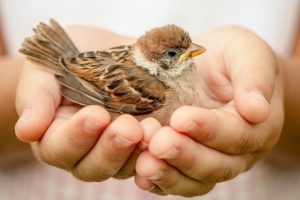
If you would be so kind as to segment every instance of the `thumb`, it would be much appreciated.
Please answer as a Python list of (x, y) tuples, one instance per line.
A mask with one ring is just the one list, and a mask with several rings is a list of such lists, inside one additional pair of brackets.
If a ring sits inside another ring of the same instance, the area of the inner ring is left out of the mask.
[(230, 45), (227, 44), (224, 59), (233, 87), (233, 97), (237, 110), (241, 116), (251, 123), (262, 123), (269, 117), (270, 109), (270, 103), (275, 85), (276, 74), (278, 73), (278, 64), (277, 59), (269, 45), (260, 38), (257, 35), (246, 29), (238, 27), (236, 32), (240, 34), (235, 34), (233, 39), (230, 40)]
[(237, 111), (241, 114), (240, 115), (248, 121), (252, 123), (261, 123), (265, 121), (269, 116), (270, 110), (270, 106), (268, 101), (266, 100), (265, 93), (264, 89), (256, 87), (251, 87), (251, 86), (248, 88), (246, 87), (252, 84), (247, 84), (247, 82), (246, 81), (243, 85), (239, 85), (234, 92), (235, 92), (234, 97), (236, 104)]
[(26, 62), (22, 71), (19, 82), (16, 95), (16, 109), (20, 117), (18, 121), (15, 126), (15, 130), (17, 137), (21, 140), (25, 142), (33, 142), (39, 140), (43, 135), (47, 129), (50, 125), (54, 117), (56, 110), (60, 103), (61, 99), (59, 87), (53, 75), (46, 71), (36, 66)]
[(235, 69), (232, 75), (233, 91), (233, 95), (237, 110), (246, 120), (252, 123), (261, 123), (265, 121), (269, 117), (270, 109), (270, 103), (273, 92), (275, 85), (275, 81), (277, 70), (278, 65), (275, 57), (271, 52), (269, 55), (261, 54), (266, 56), (262, 57), (259, 55), (248, 55), (247, 54), (248, 58), (241, 58), (250, 61), (254, 62), (245, 62), (240, 59), (235, 61), (232, 67)]

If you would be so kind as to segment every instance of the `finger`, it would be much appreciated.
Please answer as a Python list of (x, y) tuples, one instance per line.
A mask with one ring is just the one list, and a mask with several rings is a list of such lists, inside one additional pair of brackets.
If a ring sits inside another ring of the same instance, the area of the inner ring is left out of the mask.
[(115, 175), (121, 168), (126, 162), (134, 150), (137, 143), (141, 141), (143, 134), (143, 130), (138, 121), (133, 117), (129, 115), (121, 115), (108, 126), (103, 133), (98, 141), (93, 148), (75, 167), (71, 169), (72, 174), (76, 177), (82, 180), (89, 181), (102, 181), (107, 179)]
[(252, 123), (259, 123), (263, 122), (268, 118), (270, 110), (269, 104), (273, 93), (276, 73), (278, 66), (277, 59), (268, 45), (254, 34), (247, 30), (240, 28), (240, 35), (236, 36), (234, 40), (231, 41), (231, 45), (228, 46), (224, 57), (228, 72), (233, 85), (233, 95), (238, 112), (247, 120)]
[[(143, 150), (148, 150), (148, 147), (151, 140), (154, 135), (162, 126), (156, 119), (152, 118), (147, 118), (143, 120), (140, 123), (144, 131), (143, 139), (142, 140), (139, 145), (139, 148)], [(162, 195), (165, 194), (159, 187), (154, 184), (149, 180), (142, 177), (137, 174), (135, 176), (135, 182), (137, 186), (144, 190), (148, 190), (151, 192)]]
[(135, 175), (135, 169), (136, 161), (138, 157), (144, 150), (148, 149), (148, 146), (150, 141), (152, 137), (156, 132), (158, 130), (161, 128), (161, 125), (156, 119), (152, 118), (146, 118), (140, 122), (140, 124), (143, 130), (143, 137), (123, 166), (122, 165), (121, 169), (112, 177), (122, 179), (128, 178), (134, 175)]
[(164, 196), (169, 195), (158, 186), (156, 184), (154, 187), (149, 190), (149, 192), (159, 195)]
[[(187, 197), (197, 196), (205, 194), (209, 192), (213, 188), (214, 184), (204, 184), (183, 174), (177, 169), (168, 164), (163, 160), (155, 158), (148, 151), (144, 151), (140, 156), (137, 161), (137, 168), (136, 168), (138, 175), (146, 179), (151, 180), (155, 184), (162, 190), (155, 188), (150, 191), (155, 192), (158, 194), (162, 194), (166, 193), (166, 194), (179, 195)], [(165, 192), (163, 193), (161, 191), (161, 190)]]
[(20, 117), (15, 127), (15, 131), (18, 138), (23, 141), (27, 142), (31, 142), (39, 140), (44, 134), (54, 118), (55, 112), (60, 103), (61, 99), (60, 91), (59, 86), (56, 82), (53, 75), (42, 69), (38, 67), (27, 62), (24, 67), (22, 73), (18, 87), (17, 91), (16, 100), (16, 108), (18, 113)]
[(75, 166), (79, 160), (80, 160), (93, 148), (104, 129), (107, 127), (110, 121), (110, 117), (106, 110), (98, 106), (91, 106), (85, 107), (80, 110), (80, 106), (62, 106), (57, 112), (55, 119), (41, 140), (32, 144), (32, 146), (37, 158), (46, 163), (64, 169), (69, 169)]
[(136, 184), (140, 189), (145, 190), (151, 190), (157, 187), (153, 182), (137, 174), (135, 175), (135, 179), (134, 179)]
[(168, 194), (167, 193), (163, 191), (160, 187), (155, 184), (150, 180), (138, 175), (139, 174), (136, 174), (134, 179), (136, 184), (140, 189), (149, 191), (149, 192), (160, 195), (164, 196)]
[(133, 151), (130, 155), (128, 159), (127, 159), (119, 170), (113, 176), (114, 178), (119, 179), (126, 179), (131, 177), (135, 175), (136, 173), (135, 167), (138, 156), (144, 151), (137, 145)]
[(144, 133), (143, 138), (139, 145), (141, 149), (146, 150), (147, 150), (152, 137), (162, 126), (156, 119), (152, 118), (147, 118), (143, 120), (140, 123), (143, 129)]
[(159, 130), (152, 139), (149, 146), (149, 151), (153, 156), (164, 160), (187, 176), (203, 183), (215, 183), (228, 180), (233, 178), (242, 172), (253, 163), (252, 156), (249, 154), (231, 156), (205, 146), (182, 134), (178, 133), (169, 127), (166, 127)]
[(198, 142), (227, 154), (231, 154), (233, 155), (247, 153), (256, 151), (264, 145), (270, 135), (264, 130), (263, 125), (254, 125), (241, 118), (235, 109), (234, 104), (229, 105), (220, 110), (209, 110), (201, 108), (191, 107), (188, 106), (182, 107), (175, 112), (171, 118), (170, 125), (175, 131), (183, 133)]

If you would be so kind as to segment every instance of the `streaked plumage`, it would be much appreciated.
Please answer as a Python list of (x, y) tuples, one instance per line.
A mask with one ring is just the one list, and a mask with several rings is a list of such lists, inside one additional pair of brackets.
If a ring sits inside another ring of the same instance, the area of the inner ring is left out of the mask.
[(59, 83), (63, 85), (61, 92), (63, 96), (72, 101), (82, 105), (99, 105), (107, 109), (110, 113), (113, 119), (121, 114), (127, 113), (136, 116), (139, 120), (151, 116), (156, 118), (163, 124), (168, 124), (171, 114), (179, 107), (183, 105), (193, 105), (197, 100), (199, 94), (197, 89), (198, 79), (196, 73), (196, 69), (191, 58), (206, 51), (203, 47), (193, 44), (188, 33), (182, 29), (174, 25), (169, 25), (151, 30), (137, 40), (137, 42), (131, 46), (123, 46), (115, 47), (101, 51), (89, 52), (80, 53), (64, 31), (56, 21), (50, 19), (50, 26), (41, 23), (34, 29), (35, 35), (24, 40), (22, 47), (19, 51), (26, 56), (28, 60), (41, 66), (53, 73), (56, 77)]

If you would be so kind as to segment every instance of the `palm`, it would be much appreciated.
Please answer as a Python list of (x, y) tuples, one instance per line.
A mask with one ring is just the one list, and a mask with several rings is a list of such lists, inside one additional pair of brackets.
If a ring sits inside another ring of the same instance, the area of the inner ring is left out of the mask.
[[(274, 80), (269, 77), (275, 77), (277, 65), (274, 61), (274, 56), (272, 51), (267, 44), (258, 37), (249, 31), (239, 27), (227, 27), (222, 27), (205, 33), (195, 38), (194, 42), (201, 44), (207, 48), (207, 52), (200, 56), (196, 57), (195, 62), (198, 68), (199, 76), (201, 80), (201, 90), (204, 92), (200, 103), (202, 107), (210, 109), (222, 107), (230, 102), (233, 103), (238, 99), (235, 95), (240, 88), (249, 83), (250, 80), (245, 80), (241, 79), (247, 72), (247, 70), (257, 70), (257, 74), (260, 73), (262, 81)], [(242, 88), (251, 90), (260, 86), (254, 84), (248, 88)], [(264, 95), (269, 102), (271, 94), (266, 92)], [(269, 82), (270, 88), (273, 82)], [(266, 90), (273, 91), (269, 88), (266, 88)]]
[[(168, 169), (178, 174), (177, 178), (172, 175), (171, 182), (167, 178), (158, 185), (162, 190), (170, 188), (178, 183), (184, 184), (187, 190), (204, 186), (200, 178), (211, 177), (210, 183), (214, 183), (234, 177), (242, 170), (247, 169), (269, 150), (275, 143), (279, 135), (283, 119), (281, 78), (278, 69), (276, 59), (269, 47), (255, 35), (245, 29), (236, 27), (223, 27), (203, 34), (192, 41), (207, 48), (207, 52), (195, 59), (201, 83), (201, 96), (199, 106), (209, 109), (190, 107), (184, 107), (177, 110), (172, 117), (170, 127), (163, 127), (156, 121), (150, 118), (140, 123), (131, 116), (123, 115), (111, 123), (107, 111), (98, 106), (80, 107), (61, 98), (59, 87), (54, 78), (51, 74), (37, 67), (25, 65), (20, 81), (17, 96), (17, 109), (19, 113), (29, 107), (33, 112), (16, 125), (16, 134), (22, 141), (32, 142), (33, 150), (37, 158), (46, 163), (72, 171), (73, 175), (83, 180), (101, 181), (113, 176), (120, 178), (130, 177), (137, 171), (141, 176), (141, 169), (146, 169), (147, 173), (156, 166), (160, 169)], [(136, 40), (99, 29), (87, 27), (71, 27), (68, 32), (80, 51), (99, 50), (120, 45), (132, 44)], [(168, 163), (157, 159), (159, 163), (149, 165), (149, 159), (143, 160), (143, 155), (151, 154), (161, 158), (154, 150), (161, 151), (173, 144), (177, 144), (184, 156)], [(261, 91), (266, 99), (248, 98), (251, 90)], [(153, 147), (139, 155), (142, 150), (137, 146), (140, 141)], [(141, 187), (146, 181), (136, 183), (142, 188), (149, 189), (153, 184), (146, 187)], [(191, 131), (187, 125), (196, 124), (197, 128)], [(230, 176), (219, 174), (215, 172), (228, 172)], [(189, 172), (192, 179), (185, 176), (187, 168)], [(117, 136), (121, 136), (125, 140), (115, 140)], [(253, 157), (249, 156), (249, 152), (255, 152)], [(136, 158), (145, 162), (136, 163)], [(91, 123), (86, 127), (85, 122), (97, 122)], [(207, 189), (211, 189), (212, 184), (208, 184)], [(126, 141), (121, 145), (117, 145), (121, 141)], [(182, 142), (181, 137), (184, 137), (186, 142)], [(171, 136), (164, 140), (165, 136)], [(194, 161), (200, 161), (196, 165)]]

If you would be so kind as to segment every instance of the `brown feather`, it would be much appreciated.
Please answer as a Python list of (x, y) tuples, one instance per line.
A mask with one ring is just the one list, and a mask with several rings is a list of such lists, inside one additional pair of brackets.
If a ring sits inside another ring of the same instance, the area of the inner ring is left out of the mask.
[(141, 47), (142, 52), (149, 61), (151, 61), (153, 57), (154, 58), (156, 59), (162, 56), (162, 55), (167, 49), (174, 48), (180, 48), (184, 49), (188, 48), (188, 47), (192, 41), (188, 33), (184, 30), (176, 25), (171, 24), (162, 27), (151, 29), (151, 30), (147, 32), (137, 40), (137, 44)]
[(56, 75), (57, 81), (62, 85), (61, 94), (66, 98), (81, 105), (99, 105), (107, 109), (110, 113), (113, 119), (120, 115), (125, 113), (133, 115), (140, 120), (146, 117), (151, 116), (157, 118), (163, 125), (168, 124), (171, 114), (179, 107), (183, 105), (193, 105), (198, 97), (198, 80), (195, 67), (191, 60), (177, 64), (178, 58), (171, 60), (163, 54), (166, 50), (172, 48), (181, 49), (181, 53), (185, 52), (192, 42), (188, 33), (179, 27), (171, 25), (153, 29), (138, 39), (136, 43), (132, 46), (120, 46), (111, 48), (101, 51), (94, 51), (80, 53), (67, 35), (57, 22), (50, 20), (50, 26), (40, 23), (34, 30), (35, 34), (30, 38), (25, 39), (20, 50), (21, 53), (26, 55), (28, 60), (45, 68)]
[(134, 115), (140, 115), (152, 112), (163, 105), (165, 99), (164, 92), (165, 88), (162, 82), (155, 77), (150, 75), (140, 68), (137, 68), (131, 60), (130, 55), (131, 46), (124, 46), (116, 47), (102, 51), (80, 53), (57, 22), (50, 20), (51, 27), (41, 22), (33, 31), (37, 34), (30, 38), (26, 38), (19, 51), (27, 56), (29, 60), (42, 66), (51, 72), (57, 75), (57, 81), (64, 86), (61, 91), (62, 95), (68, 99), (82, 105), (88, 105), (95, 104), (105, 107), (108, 111), (118, 113), (126, 113)]

